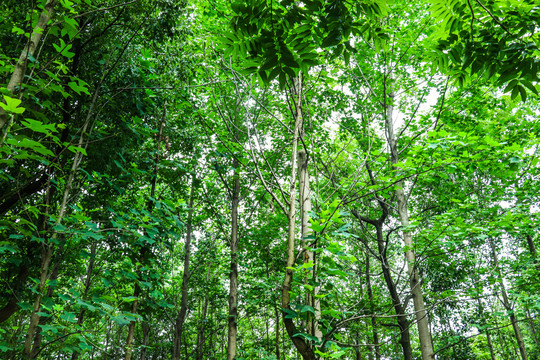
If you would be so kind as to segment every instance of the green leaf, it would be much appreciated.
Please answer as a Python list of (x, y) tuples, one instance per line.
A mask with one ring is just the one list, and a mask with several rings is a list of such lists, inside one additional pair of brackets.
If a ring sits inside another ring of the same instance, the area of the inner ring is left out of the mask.
[(306, 305), (304, 305), (301, 310), (300, 312), (302, 313), (309, 312), (310, 312), (315, 315), (315, 310), (312, 306)]
[(68, 82), (68, 86), (79, 95), (81, 95), (81, 93), (86, 93), (84, 94), (90, 95), (90, 94), (86, 86), (88, 85), (87, 83), (79, 79), (75, 79), (78, 81), (76, 82), (74, 81)]
[(60, 318), (68, 322), (72, 323), (76, 323), (76, 317), (74, 313), (70, 312), (66, 312), (62, 314), (61, 313)]
[(56, 334), (58, 333), (58, 329), (57, 326), (51, 325), (41, 325), (40, 323), (39, 327), (45, 332), (50, 331), (54, 334)]
[(286, 314), (285, 318), (290, 319), (297, 318), (298, 316), (298, 314), (294, 311), (290, 309), (284, 309), (284, 311), (287, 315)]
[(40, 143), (25, 137), (24, 139), (18, 140), (15, 138), (8, 138), (5, 143), (23, 148), (29, 148), (38, 153), (45, 156), (54, 156), (54, 153), (50, 150)]
[(68, 150), (72, 151), (73, 153), (77, 153), (79, 152), (86, 156), (87, 156), (87, 154), (86, 149), (83, 148), (78, 146), (72, 145), (68, 147)]
[(31, 130), (35, 132), (46, 133), (44, 134), (49, 134), (56, 131), (55, 126), (56, 125), (52, 124), (47, 125), (40, 121), (31, 119), (26, 119), (20, 122), (22, 123), (22, 124)]
[(120, 326), (124, 326), (129, 324), (131, 322), (126, 316), (122, 315), (115, 315), (117, 316), (112, 316), (111, 319), (112, 320)]
[(25, 108), (23, 108), (17, 107), (21, 104), (21, 100), (14, 98), (12, 98), (6, 95), (3, 95), (5, 103), (0, 102), (0, 106), (7, 112), (18, 114), (22, 114), (25, 110)]

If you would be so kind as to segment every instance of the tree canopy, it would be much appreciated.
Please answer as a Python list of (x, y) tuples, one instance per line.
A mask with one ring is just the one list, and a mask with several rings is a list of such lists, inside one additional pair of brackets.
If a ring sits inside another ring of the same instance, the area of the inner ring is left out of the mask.
[(260, 0), (228, 1), (130, 0), (2, 0), (0, 12), (0, 359), (172, 359), (282, 360), (349, 359), (450, 359), (457, 360), (536, 359), (540, 357), (540, 259), (536, 249), (540, 238), (540, 109), (538, 99), (540, 64), (540, 7), (535, 0), (434, 0), (430, 1)]

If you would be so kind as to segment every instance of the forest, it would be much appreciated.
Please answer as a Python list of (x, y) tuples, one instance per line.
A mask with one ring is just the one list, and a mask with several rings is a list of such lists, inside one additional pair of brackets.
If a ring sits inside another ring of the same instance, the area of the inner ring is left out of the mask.
[(540, 360), (540, 108), (540, 4), (535, 0), (4, 0), (0, 1), (0, 360), (25, 360), (304, 360), (327, 359), (372, 360)]

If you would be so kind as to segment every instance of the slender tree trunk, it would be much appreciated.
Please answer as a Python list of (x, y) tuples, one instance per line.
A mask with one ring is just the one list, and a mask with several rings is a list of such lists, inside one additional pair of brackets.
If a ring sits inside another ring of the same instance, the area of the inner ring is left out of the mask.
[[(204, 303), (202, 308), (202, 312), (200, 317), (201, 321), (197, 337), (197, 360), (203, 360), (204, 351), (205, 333), (205, 329), (208, 305), (209, 300), (208, 297), (208, 293), (205, 294)], [(211, 268), (209, 267), (207, 272), (206, 281), (208, 283), (210, 278)]]
[(412, 360), (413, 356), (410, 338), (410, 333), (409, 331), (410, 323), (408, 319), (395, 284), (392, 278), (390, 267), (387, 257), (386, 248), (383, 237), (382, 228), (382, 223), (376, 227), (377, 233), (378, 250), (381, 257), (381, 266), (384, 278), (391, 297), (393, 306), (397, 316), (397, 321), (400, 333), (400, 338), (399, 342), (402, 348), (404, 360)]
[[(165, 125), (167, 110), (167, 102), (165, 102), (156, 144), (156, 155), (154, 161), (154, 168), (150, 182), (151, 187), (150, 196), (147, 202), (147, 208), (148, 212), (152, 212), (155, 206), (153, 200), (155, 197), (155, 193), (158, 174), (159, 163), (162, 153), (161, 154), (163, 135), (163, 129)], [(141, 294), (141, 289), (139, 281), (141, 280), (141, 270), (142, 266), (146, 261), (146, 257), (149, 252), (148, 244), (143, 243), (140, 248), (138, 264), (136, 268), (137, 279), (134, 288), (133, 296), (135, 299), (132, 304), (131, 314), (137, 314), (139, 303), (139, 298)], [(133, 344), (135, 331), (136, 321), (134, 320), (129, 323), (128, 332), (125, 349), (125, 360), (131, 360), (133, 351)]]
[(506, 291), (501, 270), (499, 266), (498, 259), (494, 242), (490, 238), (489, 243), (491, 250), (493, 262), (495, 267), (498, 274), (498, 281), (501, 288), (501, 294), (503, 298), (503, 305), (508, 314), (514, 331), (516, 342), (518, 346), (522, 360), (528, 360), (528, 356), (526, 350), (523, 338), (519, 326), (518, 321), (511, 304)]
[(536, 346), (540, 346), (539, 342), (537, 332), (534, 321), (534, 319), (531, 315), (529, 309), (527, 309), (527, 319), (532, 338)]
[(280, 360), (280, 333), (279, 320), (280, 320), (278, 308), (276, 306), (275, 308), (275, 319), (276, 323), (275, 328), (275, 344), (276, 360)]
[[(390, 265), (388, 261), (387, 250), (387, 244), (384, 239), (383, 232), (383, 225), (389, 213), (389, 208), (385, 201), (377, 196), (377, 200), (382, 211), (381, 216), (376, 220), (361, 216), (355, 209), (351, 213), (359, 220), (368, 223), (374, 226), (376, 230), (377, 247), (380, 259), (383, 276), (391, 297), (392, 303), (397, 316), (397, 321), (400, 332), (400, 343), (403, 352), (404, 360), (412, 360), (413, 357), (409, 330), (410, 322), (407, 318), (406, 310), (403, 305), (398, 292), (397, 287), (392, 278)], [(376, 186), (377, 182), (368, 163), (366, 163), (366, 168), (372, 184)], [(369, 258), (366, 252), (366, 263), (369, 264)], [(376, 323), (374, 318), (372, 318), (373, 323)], [(378, 356), (381, 355), (379, 350)]]
[[(45, 325), (52, 319), (49, 317), (41, 317), (37, 328), (32, 348), (32, 358), (35, 359), (41, 350), (41, 346), (43, 338), (41, 325)], [(58, 277), (59, 268), (59, 264), (57, 262), (51, 271), (49, 278), (49, 282), (55, 281)], [(46, 293), (46, 297), (51, 298), (54, 292), (54, 288), (52, 286), (48, 286)]]
[[(55, 241), (58, 237), (58, 232), (54, 232), (49, 242), (42, 245), (42, 262), (40, 272), (40, 282), (38, 288), (38, 292), (35, 300), (28, 330), (23, 349), (23, 356), (28, 359), (32, 359), (33, 351), (32, 346), (37, 327), (39, 325), (41, 304), (43, 293), (50, 275), (49, 270), (54, 250), (54, 245)], [(68, 201), (69, 195), (73, 186), (75, 175), (82, 157), (82, 153), (76, 152), (73, 162), (63, 194), (58, 216), (56, 221), (56, 225), (60, 224), (64, 216)], [(87, 119), (82, 129), (78, 144), (81, 147), (88, 124), (97, 95), (97, 89)]]
[(147, 347), (148, 347), (150, 332), (150, 326), (145, 322), (142, 323), (143, 340), (142, 344), (143, 346), (141, 350), (140, 360), (146, 360)]
[(370, 303), (370, 309), (372, 314), (371, 321), (373, 337), (373, 343), (374, 345), (372, 350), (375, 354), (375, 360), (381, 360), (380, 350), (379, 339), (377, 331), (377, 324), (375, 316), (375, 309), (372, 289), (371, 285), (370, 262), (369, 254), (370, 253), (366, 252), (366, 279), (368, 296)]
[(189, 269), (191, 249), (192, 227), (194, 208), (195, 187), (196, 177), (194, 170), (192, 176), (190, 193), (188, 217), (186, 227), (186, 239), (184, 247), (184, 260), (180, 307), (180, 310), (177, 317), (175, 327), (173, 360), (180, 360), (180, 352), (182, 340), (183, 327), (187, 311), (188, 291), (190, 273)]
[(34, 304), (29, 326), (26, 337), (23, 350), (23, 354), (26, 359), (32, 359), (32, 345), (35, 333), (40, 319), (40, 315), (42, 295), (45, 289), (47, 280), (49, 275), (49, 269), (53, 252), (53, 247), (51, 243), (50, 245), (44, 245), (39, 285), (37, 291), (37, 295)]
[(238, 236), (238, 213), (240, 188), (239, 165), (238, 159), (235, 157), (233, 161), (234, 175), (232, 194), (231, 227), (231, 238), (230, 242), (231, 262), (229, 298), (228, 335), (227, 360), (233, 360), (236, 355), (237, 339), (238, 302), (238, 245), (239, 241)]
[[(135, 330), (136, 321), (130, 321), (128, 328), (128, 334), (126, 342), (125, 353), (125, 360), (131, 360), (133, 351), (133, 345)], [(131, 313), (133, 314), (137, 314), (138, 306), (138, 299), (140, 295), (141, 290), (138, 281), (135, 285), (133, 296), (135, 299), (132, 304)], [(137, 273), (140, 273), (140, 265), (137, 271)]]
[(537, 258), (537, 252), (533, 239), (531, 235), (526, 235), (527, 243), (531, 256), (535, 259)]
[[(90, 253), (90, 258), (89, 263), (87, 268), (83, 298), (86, 298), (90, 289), (92, 280), (92, 275), (95, 263), (95, 259), (97, 247), (97, 242), (93, 242), (91, 246)], [(84, 315), (87, 309), (82, 308), (79, 313), (77, 321), (77, 326), (81, 326), (84, 320)], [(71, 360), (76, 360), (79, 356), (79, 352), (73, 352), (72, 357), (71, 355)]]
[[(22, 84), (26, 71), (29, 57), (34, 56), (38, 45), (44, 33), (48, 23), (53, 14), (54, 8), (57, 2), (56, 0), (48, 0), (45, 5), (43, 10), (39, 17), (37, 22), (27, 43), (20, 55), (8, 84), (7, 89), (10, 94), (14, 93), (16, 87)], [(9, 114), (0, 106), (0, 134), (9, 119)]]
[[(421, 350), (423, 360), (430, 360), (434, 359), (434, 353), (430, 329), (426, 312), (419, 273), (416, 264), (415, 244), (412, 235), (411, 231), (403, 230), (403, 237), (405, 248), (405, 256), (407, 264), (407, 270), (409, 278), (411, 295), (412, 295), (418, 330)], [(390, 149), (392, 165), (394, 165), (396, 172), (399, 171), (397, 165), (399, 161), (399, 153), (397, 147), (397, 141), (394, 133), (393, 124), (393, 106), (394, 94), (391, 92), (388, 97), (390, 98), (390, 104), (386, 104), (386, 111), (385, 118), (388, 143)], [(404, 184), (402, 180), (396, 183), (395, 195), (398, 205), (398, 212), (401, 224), (405, 229), (410, 225), (408, 209), (408, 201), (403, 189)]]
[[(299, 149), (298, 154), (299, 201), (302, 230), (302, 237), (304, 256), (304, 263), (313, 263), (313, 270), (310, 271), (310, 276), (315, 284), (317, 281), (317, 270), (315, 254), (310, 248), (315, 247), (313, 233), (309, 220), (310, 216), (309, 214), (312, 210), (310, 184), (310, 180), (308, 168), (308, 156), (304, 149)], [(314, 308), (315, 315), (308, 313), (308, 321), (307, 323), (308, 333), (322, 340), (322, 332), (320, 329), (319, 322), (321, 318), (321, 308), (320, 301), (316, 296), (319, 292), (319, 286), (314, 286), (313, 294), (307, 293), (307, 304)], [(302, 130), (299, 137), (303, 138), (303, 132)]]
[[(388, 213), (388, 208), (383, 201), (378, 200), (382, 210), (382, 214), (379, 219), (375, 220), (363, 217), (357, 211), (353, 210), (352, 213), (358, 220), (366, 222), (374, 226), (376, 230), (377, 247), (380, 258), (383, 277), (390, 295), (395, 312), (397, 316), (397, 321), (400, 333), (400, 338), (399, 342), (402, 348), (404, 360), (412, 360), (413, 358), (409, 328), (410, 324), (404, 307), (401, 300), (395, 283), (392, 278), (390, 265), (387, 256), (387, 249), (383, 234), (383, 225)], [(373, 183), (375, 183), (370, 169), (367, 168)]]
[(288, 222), (287, 252), (286, 263), (286, 269), (282, 287), (282, 296), (283, 322), (289, 336), (294, 345), (302, 356), (304, 360), (312, 360), (316, 359), (316, 355), (308, 344), (300, 337), (294, 336), (297, 332), (296, 326), (291, 318), (287, 317), (287, 312), (284, 310), (290, 310), (290, 294), (293, 276), (293, 272), (291, 268), (293, 268), (295, 262), (296, 212), (296, 180), (297, 158), (299, 138), (299, 133), (303, 123), (302, 110), (302, 83), (301, 75), (299, 75), (296, 82), (296, 96), (295, 123), (293, 132), (292, 151), (291, 169), (290, 192), (289, 209), (287, 214)]
[(496, 360), (496, 359), (493, 347), (491, 340), (491, 337), (489, 331), (486, 331), (486, 335), (487, 343), (490, 353), (491, 360)]

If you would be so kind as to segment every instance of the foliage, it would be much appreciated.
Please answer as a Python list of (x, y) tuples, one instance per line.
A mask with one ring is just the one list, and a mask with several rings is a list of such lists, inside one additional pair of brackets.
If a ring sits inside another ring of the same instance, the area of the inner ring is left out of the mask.
[[(408, 268), (418, 272), (436, 355), (445, 359), (536, 358), (540, 323), (538, 232), (540, 227), (538, 70), (539, 66), (538, 5), (532, 1), (437, 0), (408, 2), (315, 0), (301, 2), (268, 0), (193, 2), (175, 0), (91, 1), (3, 1), (0, 6), (0, 359), (170, 359), (177, 343), (182, 359), (225, 359), (233, 336), (237, 344), (236, 359), (299, 359), (298, 339), (310, 350), (302, 353), (306, 359), (410, 359), (423, 356)], [(306, 158), (311, 210), (305, 213), (298, 191), (298, 169), (293, 169), (295, 141)], [(230, 282), (235, 260), (238, 272), (237, 336), (228, 334)], [(237, 252), (232, 251), (232, 215), (238, 209), (239, 217)], [(295, 239), (292, 266), (286, 266), (288, 225)], [(284, 273), (293, 273), (287, 306), (282, 303)], [(293, 203), (298, 209), (295, 218), (287, 211)], [(405, 234), (413, 237), (412, 245), (404, 245)], [(403, 222), (403, 206), (410, 220)], [(401, 190), (407, 201), (397, 201)], [(402, 256), (413, 251), (413, 261)]]

